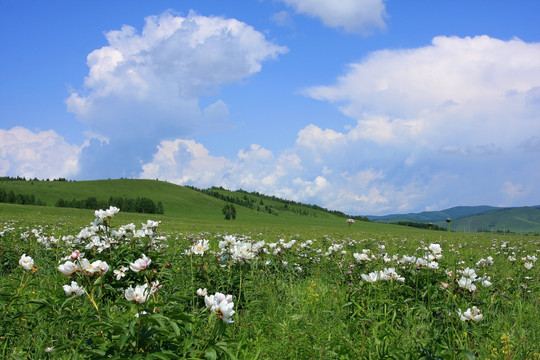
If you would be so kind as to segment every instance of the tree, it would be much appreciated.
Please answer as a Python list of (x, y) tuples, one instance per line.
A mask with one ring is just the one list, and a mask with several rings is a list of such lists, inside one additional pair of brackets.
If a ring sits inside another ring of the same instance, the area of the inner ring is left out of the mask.
[(160, 200), (157, 204), (156, 213), (159, 214), (164, 214), (164, 212), (163, 205), (161, 201)]
[(232, 220), (236, 219), (236, 210), (234, 206), (234, 205), (230, 204), (227, 204), (223, 207), (222, 212), (224, 215), (226, 220)]

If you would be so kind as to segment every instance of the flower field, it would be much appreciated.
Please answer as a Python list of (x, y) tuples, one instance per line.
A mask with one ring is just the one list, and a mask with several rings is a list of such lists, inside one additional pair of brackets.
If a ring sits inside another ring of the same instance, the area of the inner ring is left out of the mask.
[(7, 359), (422, 359), (540, 359), (540, 262), (540, 239), (536, 236), (477, 234), (418, 231), (412, 235), (360, 232), (358, 224), (347, 220), (341, 233), (309, 233), (205, 231), (193, 232), (163, 231), (160, 221), (123, 224), (117, 222), (118, 208), (97, 210), (84, 228), (61, 224), (27, 226), (11, 219), (2, 219), (0, 226), (0, 357)]

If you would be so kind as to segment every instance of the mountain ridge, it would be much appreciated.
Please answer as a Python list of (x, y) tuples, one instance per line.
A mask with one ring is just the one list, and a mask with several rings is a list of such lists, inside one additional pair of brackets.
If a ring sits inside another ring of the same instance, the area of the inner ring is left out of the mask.
[[(460, 231), (470, 231), (475, 232), (480, 231), (519, 232), (536, 233), (540, 232), (540, 205), (513, 207), (498, 207), (483, 205), (479, 206), (458, 206), (438, 211), (426, 211), (418, 213), (396, 214), (392, 214), (380, 216), (366, 216), (369, 220), (374, 222), (395, 223), (402, 221), (409, 221), (423, 223), (432, 223), (442, 227), (449, 227), (453, 230)], [(450, 224), (446, 221), (450, 218)]]

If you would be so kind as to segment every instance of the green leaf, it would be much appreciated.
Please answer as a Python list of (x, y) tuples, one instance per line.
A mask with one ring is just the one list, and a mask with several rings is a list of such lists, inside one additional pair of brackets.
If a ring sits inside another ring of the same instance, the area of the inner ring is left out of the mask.
[(147, 356), (147, 359), (156, 359), (169, 360), (170, 358), (170, 357), (162, 353), (152, 353)]
[(103, 276), (99, 276), (94, 282), (93, 285), (95, 286), (100, 285), (102, 284), (104, 280), (103, 281)]
[(176, 336), (180, 336), (181, 333), (179, 328), (177, 324), (175, 323), (177, 322), (171, 321), (170, 320), (170, 324), (173, 330), (176, 335)]
[(119, 348), (122, 349), (123, 349), (130, 336), (129, 337), (129, 333), (125, 333), (121, 335), (119, 341)]
[(106, 352), (102, 350), (97, 349), (93, 349), (88, 352), (101, 356), (105, 356)]
[(215, 360), (217, 359), (217, 355), (216, 351), (213, 347), (205, 349), (205, 353), (206, 359), (210, 359)]
[(462, 354), (466, 356), (468, 360), (476, 360), (476, 357), (472, 351), (468, 350), (464, 350), (463, 349)]
[[(227, 354), (230, 359), (236, 360), (237, 358), (231, 351), (227, 346), (227, 343), (222, 341), (220, 342), (219, 342), (215, 345), (217, 346)], [(260, 350), (259, 351), (260, 353)]]

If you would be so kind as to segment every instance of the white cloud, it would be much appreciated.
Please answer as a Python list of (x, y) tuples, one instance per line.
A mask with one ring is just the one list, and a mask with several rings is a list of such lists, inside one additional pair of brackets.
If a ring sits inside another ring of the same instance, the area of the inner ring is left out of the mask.
[(238, 152), (238, 158), (246, 162), (251, 161), (269, 161), (273, 159), (273, 155), (271, 151), (263, 148), (257, 144), (251, 144), (249, 149), (243, 150), (243, 149)]
[(385, 24), (384, 19), (386, 15), (385, 6), (383, 0), (281, 0), (295, 9), (296, 12), (319, 18), (327, 26), (332, 27), (343, 28), (346, 32), (367, 34), (376, 29), (385, 29)]
[(153, 157), (152, 162), (147, 163), (142, 166), (143, 171), (140, 175), (141, 178), (157, 178), (180, 184), (195, 184), (201, 187), (209, 187), (221, 183), (224, 172), (231, 167), (231, 162), (223, 157), (217, 157), (211, 156), (206, 148), (192, 140), (187, 140), (177, 139), (173, 141), (164, 141), (158, 146), (158, 150)]
[[(235, 19), (202, 16), (191, 12), (185, 17), (175, 15), (170, 11), (157, 16), (147, 16), (144, 27), (140, 33), (133, 27), (125, 25), (119, 30), (106, 32), (106, 37), (109, 44), (89, 54), (87, 60), (89, 71), (81, 91), (74, 91), (66, 101), (67, 109), (75, 114), (78, 120), (86, 124), (91, 132), (110, 139), (110, 151), (116, 151), (121, 143), (137, 141), (149, 143), (153, 149), (161, 140), (190, 136), (197, 132), (214, 130), (224, 126), (229, 116), (228, 105), (220, 99), (203, 109), (199, 106), (200, 96), (215, 96), (223, 85), (240, 81), (260, 71), (264, 62), (286, 52), (286, 48), (267, 41), (263, 35), (247, 24)], [(123, 167), (125, 172), (136, 171), (133, 167), (127, 169), (127, 162), (114, 164), (109, 170), (114, 172)], [(147, 160), (142, 152), (133, 147), (131, 156)], [(86, 152), (101, 153), (93, 144)]]
[(278, 25), (283, 27), (294, 28), (295, 25), (290, 13), (287, 11), (282, 11), (275, 13), (271, 16), (271, 20)]
[(431, 144), (432, 148), (451, 146), (473, 149), (479, 146), (492, 146), (496, 149), (516, 146), (532, 133), (538, 134), (540, 130), (538, 119), (540, 72), (540, 44), (524, 42), (518, 39), (504, 41), (484, 36), (462, 38), (441, 36), (434, 38), (430, 46), (414, 49), (388, 50), (376, 51), (360, 62), (349, 65), (349, 71), (338, 79), (335, 85), (311, 87), (305, 93), (315, 99), (337, 103), (343, 113), (357, 120), (356, 136), (378, 143)]
[(78, 158), (82, 147), (70, 144), (65, 141), (63, 137), (58, 134), (53, 130), (35, 132), (22, 127), (18, 126), (8, 130), (0, 129), (0, 176), (21, 176), (27, 178), (33, 178), (37, 177), (41, 179), (68, 177), (75, 175), (78, 171)]
[(332, 86), (313, 87), (305, 91), (313, 98), (337, 104), (355, 122), (343, 129), (322, 128), (312, 123), (299, 130), (294, 145), (279, 152), (273, 152), (257, 144), (239, 150), (234, 158), (213, 157), (202, 144), (186, 140), (162, 141), (152, 161), (144, 162), (142, 177), (156, 178), (203, 187), (216, 185), (232, 189), (243, 189), (319, 205), (353, 214), (377, 214), (416, 211), (462, 205), (524, 205), (524, 201), (538, 202), (540, 195), (537, 185), (540, 181), (538, 150), (540, 134), (540, 91), (540, 45), (517, 40), (503, 41), (484, 36), (473, 38), (436, 38), (431, 45), (418, 49), (377, 51), (355, 65)]
[[(520, 183), (514, 183), (509, 181), (502, 184), (502, 186), (500, 190), (503, 196), (503, 200), (500, 205), (504, 206), (505, 205), (511, 206), (515, 204), (516, 201), (521, 201), (525, 200), (529, 197), (530, 193), (526, 187), (526, 186)], [(525, 203), (524, 205), (537, 205), (535, 204), (529, 204)]]

